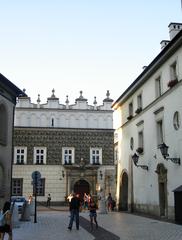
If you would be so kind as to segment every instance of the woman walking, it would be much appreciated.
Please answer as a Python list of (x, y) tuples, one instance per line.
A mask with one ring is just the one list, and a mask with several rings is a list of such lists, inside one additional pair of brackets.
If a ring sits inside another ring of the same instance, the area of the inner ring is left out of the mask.
[(96, 213), (97, 206), (94, 200), (92, 199), (91, 199), (89, 207), (90, 213), (89, 212), (91, 227), (91, 231), (93, 231), (93, 220), (95, 222), (96, 228), (97, 229), (98, 228), (97, 217), (97, 211)]

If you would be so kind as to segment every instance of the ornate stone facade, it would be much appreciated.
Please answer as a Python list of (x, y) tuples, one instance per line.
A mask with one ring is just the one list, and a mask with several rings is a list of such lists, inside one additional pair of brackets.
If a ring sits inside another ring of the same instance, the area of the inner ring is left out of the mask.
[[(55, 92), (53, 89), (51, 98), (48, 98), (46, 104), (40, 104), (40, 96), (38, 97), (37, 104), (32, 104), (29, 97), (19, 98), (15, 113), (14, 142), (15, 151), (14, 155), (13, 176), (13, 185), (18, 181), (21, 183), (22, 195), (29, 196), (32, 192), (31, 177), (32, 171), (39, 171), (44, 182), (44, 188), (42, 194), (38, 197), (38, 201), (45, 202), (47, 194), (51, 192), (52, 203), (59, 204), (64, 201), (71, 191), (77, 191), (82, 197), (84, 192), (96, 195), (100, 187), (104, 188), (107, 195), (111, 190), (114, 197), (115, 193), (115, 176), (114, 153), (113, 144), (114, 140), (113, 117), (113, 111), (111, 107), (113, 100), (109, 98), (109, 91), (107, 91), (106, 97), (103, 101), (103, 105), (97, 106), (96, 98), (94, 98), (94, 106), (88, 105), (87, 99), (82, 96), (82, 91), (80, 91), (80, 96), (75, 100), (75, 104), (69, 105), (68, 95), (65, 104), (59, 104), (59, 98), (55, 98)], [(35, 156), (35, 148), (43, 152), (42, 156)], [(71, 156), (65, 156), (65, 151), (71, 153)], [(67, 157), (68, 157), (71, 162), (67, 163)], [(36, 163), (39, 159), (40, 162)]]
[(33, 164), (33, 158), (32, 160), (33, 152), (33, 146), (45, 146), (48, 150), (47, 160), (47, 164), (54, 165), (58, 163), (62, 165), (62, 147), (74, 146), (75, 150), (75, 163), (79, 164), (82, 157), (86, 161), (86, 165), (90, 163), (90, 147), (98, 147), (102, 148), (102, 165), (114, 165), (113, 158), (113, 130), (109, 130), (105, 131), (106, 130), (82, 129), (58, 129), (52, 128), (54, 129), (48, 128), (23, 128), (15, 127), (14, 134), (14, 146), (28, 146), (27, 153), (27, 164)]

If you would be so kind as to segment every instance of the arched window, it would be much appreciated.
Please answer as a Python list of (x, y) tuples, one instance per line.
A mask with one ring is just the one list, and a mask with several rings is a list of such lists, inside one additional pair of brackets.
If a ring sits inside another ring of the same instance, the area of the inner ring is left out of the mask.
[(4, 104), (0, 104), (0, 144), (2, 145), (6, 145), (7, 143), (7, 123), (8, 121), (7, 116), (7, 112), (5, 107)]

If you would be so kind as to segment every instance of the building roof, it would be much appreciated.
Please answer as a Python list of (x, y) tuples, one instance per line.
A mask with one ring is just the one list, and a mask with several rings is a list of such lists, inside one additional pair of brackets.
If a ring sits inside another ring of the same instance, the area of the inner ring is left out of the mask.
[(122, 94), (117, 100), (113, 103), (112, 108), (117, 109), (117, 106), (121, 104), (127, 100), (136, 90), (138, 88), (146, 81), (148, 80), (148, 79), (164, 62), (167, 59), (172, 55), (175, 50), (182, 46), (182, 29), (166, 46), (153, 60), (149, 65), (145, 67), (143, 71), (132, 83)]
[(24, 92), (21, 90), (9, 80), (3, 75), (0, 72), (0, 95), (2, 95), (8, 97), (6, 93), (7, 93), (13, 98), (9, 99), (14, 102), (15, 104), (16, 102), (16, 97), (21, 96), (26, 96), (25, 92)]

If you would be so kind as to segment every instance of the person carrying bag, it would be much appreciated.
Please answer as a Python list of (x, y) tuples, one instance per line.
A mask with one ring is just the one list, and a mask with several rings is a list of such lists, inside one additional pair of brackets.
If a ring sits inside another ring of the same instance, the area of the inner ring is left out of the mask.
[(3, 240), (6, 232), (9, 236), (8, 240), (12, 240), (12, 223), (11, 219), (12, 215), (10, 208), (11, 207), (11, 203), (7, 201), (4, 205), (3, 210), (0, 216), (0, 240)]

